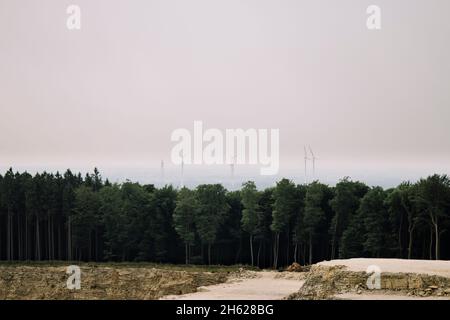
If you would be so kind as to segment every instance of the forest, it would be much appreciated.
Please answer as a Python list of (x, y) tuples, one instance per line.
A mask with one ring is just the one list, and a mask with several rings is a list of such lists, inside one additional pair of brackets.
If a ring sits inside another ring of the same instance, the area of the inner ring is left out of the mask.
[(304, 264), (339, 258), (364, 257), (376, 257), (414, 259), (450, 259), (450, 179), (445, 175), (433, 175), (414, 182), (404, 182), (394, 188), (371, 187), (362, 182), (344, 178), (333, 187), (316, 181), (308, 184), (298, 185), (287, 179), (279, 180), (274, 187), (259, 191), (253, 181), (245, 182), (238, 191), (228, 191), (220, 184), (203, 184), (194, 189), (176, 188), (170, 185), (158, 188), (150, 184), (144, 185), (128, 181), (117, 185), (103, 179), (97, 169), (85, 176), (68, 170), (64, 173), (19, 173), (10, 169), (0, 177), (0, 261), (90, 261), (101, 262), (112, 261), (202, 264), (242, 264), (278, 268), (297, 262)]

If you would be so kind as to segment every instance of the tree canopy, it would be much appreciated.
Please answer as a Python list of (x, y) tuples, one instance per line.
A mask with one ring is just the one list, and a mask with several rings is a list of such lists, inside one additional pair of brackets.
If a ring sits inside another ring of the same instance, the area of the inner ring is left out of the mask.
[(127, 181), (121, 184), (112, 184), (103, 178), (98, 170), (84, 175), (67, 170), (64, 174), (43, 172), (32, 175), (26, 172), (20, 173), (11, 169), (0, 176), (0, 260), (139, 261), (197, 264), (251, 264), (261, 267), (283, 267), (295, 261), (306, 264), (332, 258), (373, 257), (422, 259), (450, 259), (450, 179), (445, 175), (433, 175), (414, 182), (405, 182), (394, 188), (369, 187), (365, 183), (344, 178), (333, 187), (316, 181), (309, 184), (298, 185), (287, 179), (280, 180), (274, 187), (259, 191), (253, 181), (246, 182), (240, 190), (228, 191), (220, 184), (203, 184), (194, 189), (183, 188), (177, 189), (169, 185), (160, 188)]

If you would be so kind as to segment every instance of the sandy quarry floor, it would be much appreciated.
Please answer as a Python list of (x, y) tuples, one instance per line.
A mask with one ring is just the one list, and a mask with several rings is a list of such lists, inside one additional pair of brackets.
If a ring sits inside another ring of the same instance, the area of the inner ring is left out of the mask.
[(274, 300), (281, 299), (299, 290), (304, 283), (302, 274), (296, 273), (282, 273), (271, 271), (263, 271), (261, 272), (256, 272), (249, 278), (232, 279), (226, 282), (226, 283), (199, 288), (198, 291), (199, 292), (181, 295), (172, 295), (163, 297), (162, 299), (173, 300), (177, 299), (182, 300), (250, 300), (254, 299), (263, 300)]
[[(319, 287), (322, 282), (314, 283), (315, 279), (319, 279), (320, 272), (327, 276), (327, 271), (319, 271), (316, 278), (312, 272), (279, 272), (267, 270), (257, 272), (235, 267), (214, 272), (205, 271), (200, 268), (187, 268), (170, 266), (157, 268), (140, 264), (118, 265), (99, 264), (94, 266), (89, 264), (82, 265), (82, 289), (78, 291), (68, 290), (66, 286), (67, 279), (66, 266), (60, 265), (32, 265), (0, 264), (0, 299), (157, 299), (163, 296), (164, 299), (195, 299), (203, 300), (214, 299), (221, 300), (236, 299), (240, 300), (257, 299), (281, 299), (299, 291), (308, 276), (308, 281), (303, 289)], [(450, 278), (450, 261), (435, 261), (388, 259), (350, 259), (319, 262), (323, 266), (345, 265), (349, 271), (365, 272), (368, 266), (377, 265), (383, 273), (412, 273), (434, 275)], [(434, 292), (432, 296), (409, 290), (390, 291), (376, 290), (342, 290), (332, 298), (361, 300), (370, 299), (448, 299), (450, 286), (446, 281), (439, 284), (439, 292)], [(333, 272), (329, 272), (329, 279), (333, 280)]]
[(378, 266), (381, 270), (381, 272), (404, 273), (411, 273), (436, 275), (450, 278), (450, 261), (446, 261), (440, 260), (436, 261), (424, 260), (415, 260), (393, 259), (377, 259), (355, 258), (356, 259), (335, 260), (319, 262), (318, 265), (330, 266), (337, 265), (346, 265), (349, 271), (366, 271), (368, 266), (373, 265)]
[[(247, 272), (239, 277), (229, 280), (225, 283), (198, 288), (198, 292), (181, 295), (172, 295), (163, 297), (162, 299), (201, 300), (248, 300), (252, 299), (271, 300), (282, 299), (293, 293), (298, 291), (304, 283), (307, 273), (301, 273), (266, 271), (260, 272)], [(421, 274), (436, 275), (450, 278), (450, 261), (400, 260), (402, 259), (370, 259), (359, 258), (353, 259), (325, 261), (318, 263), (325, 266), (342, 265), (346, 266), (349, 271), (361, 271), (365, 272), (369, 266), (374, 265), (380, 268), (381, 272), (398, 273), (414, 273)], [(449, 300), (449, 297), (441, 297), (433, 296), (425, 297), (413, 296), (394, 291), (384, 291), (378, 290), (373, 292), (365, 291), (359, 294), (352, 292), (343, 293), (333, 296), (338, 299), (365, 300)]]

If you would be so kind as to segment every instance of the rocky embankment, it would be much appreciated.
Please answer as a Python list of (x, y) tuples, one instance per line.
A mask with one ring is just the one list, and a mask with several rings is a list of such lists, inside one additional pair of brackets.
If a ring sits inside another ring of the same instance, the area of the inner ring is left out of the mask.
[(198, 287), (216, 284), (226, 281), (229, 276), (227, 272), (204, 272), (182, 271), (149, 267), (126, 267), (116, 266), (112, 267), (93, 265), (81, 266), (81, 288), (77, 290), (71, 290), (67, 288), (67, 280), (69, 276), (66, 272), (66, 266), (36, 266), (0, 265), (0, 299), (113, 299), (157, 299), (164, 295), (175, 294), (183, 294), (195, 292)]
[[(360, 260), (365, 260), (360, 259), (352, 264), (350, 260), (346, 261), (345, 265), (329, 263), (313, 265), (305, 278), (305, 282), (299, 291), (289, 296), (288, 299), (335, 299), (345, 295), (349, 296), (366, 295), (370, 298), (370, 294), (377, 293), (378, 298), (392, 296), (416, 298), (423, 297), (450, 298), (450, 277), (446, 276), (445, 268), (442, 272), (433, 272), (433, 266), (421, 269), (413, 264), (424, 263), (405, 260), (399, 262), (395, 265), (395, 269), (391, 267), (392, 261), (372, 259), (367, 259), (366, 265), (381, 265), (380, 270), (387, 270), (380, 273), (379, 287), (374, 288), (372, 280), (367, 281), (371, 275), (365, 271), (357, 270), (363, 267)], [(390, 272), (389, 270), (398, 270), (402, 269), (406, 272)], [(419, 273), (409, 273), (408, 270), (414, 270)], [(360, 263), (362, 265), (355, 268), (356, 263)], [(403, 267), (398, 265), (403, 263)]]
[[(174, 266), (135, 264), (81, 264), (81, 286), (80, 290), (67, 288), (67, 266), (58, 265), (20, 264), (0, 264), (0, 299), (158, 299), (162, 297), (169, 299), (283, 299), (441, 299), (450, 299), (450, 261), (433, 261), (386, 259), (350, 259), (325, 261), (309, 267), (301, 266), (295, 263), (282, 272), (267, 270), (257, 272), (234, 267), (226, 268), (211, 268)], [(367, 272), (376, 268), (377, 274)]]

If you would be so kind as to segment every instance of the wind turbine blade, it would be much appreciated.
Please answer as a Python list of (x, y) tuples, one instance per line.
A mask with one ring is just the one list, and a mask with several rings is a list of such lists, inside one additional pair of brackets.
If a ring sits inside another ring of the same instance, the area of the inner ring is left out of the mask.
[(315, 158), (315, 156), (312, 150), (311, 146), (309, 146), (309, 150), (313, 158), (314, 160)]
[(308, 153), (305, 145), (304, 148), (304, 158), (305, 160), (309, 160), (311, 158), (308, 157)]

